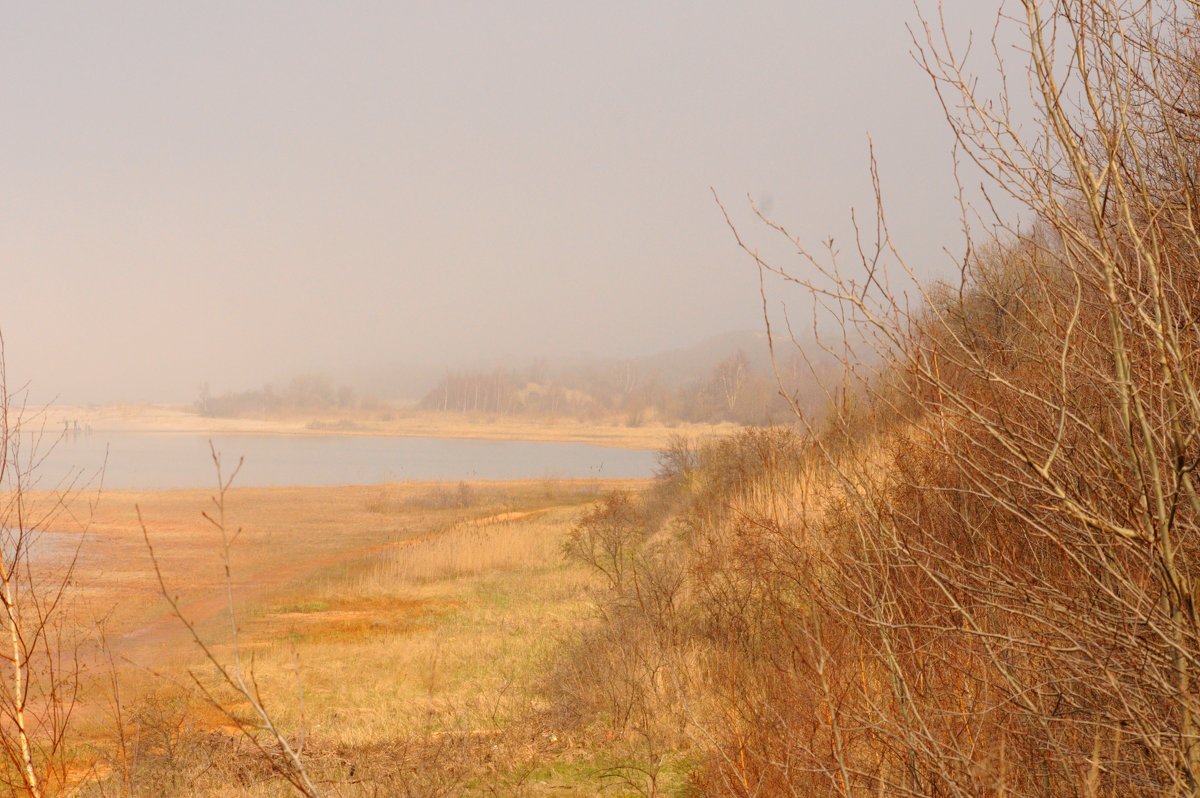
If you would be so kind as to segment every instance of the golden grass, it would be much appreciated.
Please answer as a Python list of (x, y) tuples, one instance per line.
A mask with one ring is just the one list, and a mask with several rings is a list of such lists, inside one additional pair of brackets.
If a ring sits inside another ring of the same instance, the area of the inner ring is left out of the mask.
[[(287, 691), (296, 658), (302, 663), (308, 718), (313, 730), (347, 746), (374, 743), (426, 728), (430, 731), (496, 729), (519, 709), (511, 703), (528, 699), (532, 679), (559, 633), (587, 614), (585, 587), (591, 576), (563, 562), (561, 543), (581, 507), (569, 504), (538, 510), (502, 513), (462, 521), (398, 543), (358, 573), (314, 593), (281, 601), (247, 627), (257, 645), (262, 682)], [(284, 711), (285, 722), (300, 723), (294, 701)]]
[[(524, 768), (532, 762), (573, 762), (592, 754), (527, 723), (540, 712), (537, 683), (557, 642), (588, 617), (590, 573), (563, 560), (562, 541), (576, 518), (603, 489), (642, 487), (646, 482), (551, 482), (473, 483), (467, 507), (445, 506), (445, 496), (459, 497), (457, 484), (420, 483), (365, 487), (233, 489), (227, 498), (231, 524), (242, 529), (232, 562), (242, 651), (253, 657), (255, 677), (282, 728), (308, 737), (311, 750), (370, 760), (374, 752), (405, 743), (509, 734), (519, 724)], [(80, 550), (76, 612), (85, 625), (102, 618), (116, 657), (126, 725), (137, 726), (143, 716), (202, 742), (231, 733), (230, 721), (203, 703), (189, 686), (188, 668), (207, 680), (208, 668), (159, 595), (133, 507), (140, 507), (168, 583), (220, 657), (231, 656), (229, 624), (216, 537), (199, 513), (211, 507), (209, 491), (106, 493)], [(76, 729), (84, 744), (77, 769), (84, 781), (116, 773), (114, 720), (104, 658), (92, 652)], [(569, 778), (556, 765), (534, 780), (556, 794), (601, 794), (604, 785), (579, 786), (588, 779), (568, 766)], [(278, 794), (277, 784), (256, 787), (229, 794)], [(77, 533), (63, 530), (48, 534), (73, 542)]]
[(548, 509), (498, 514), (489, 518), (461, 522), (449, 528), (420, 538), (400, 542), (377, 578), (388, 583), (417, 584), (466, 576), (477, 576), (499, 570), (526, 570), (542, 568), (561, 558), (563, 513), (551, 514)]
[[(509, 483), (472, 483), (470, 507), (441, 507), (436, 498), (455, 492), (458, 483), (403, 483), (381, 486), (306, 488), (233, 489), (228, 494), (229, 526), (242, 529), (233, 553), (233, 573), (239, 601), (251, 608), (265, 595), (287, 591), (299, 584), (307, 592), (380, 562), (391, 562), (396, 549), (447, 531), (473, 519), (584, 502), (597, 493), (600, 483), (592, 481), (544, 481)], [(59, 527), (45, 534), (44, 545), (61, 554), (81, 545), (76, 591), (96, 614), (108, 617), (111, 635), (136, 635), (148, 622), (165, 614), (165, 606), (152, 598), (156, 585), (135, 508), (139, 506), (168, 581), (187, 606), (197, 605), (202, 613), (224, 609), (220, 601), (209, 607), (223, 580), (217, 535), (201, 515), (212, 509), (210, 490), (177, 490), (152, 492), (116, 491), (105, 493), (92, 515), (91, 528), (81, 540), (79, 531)], [(35, 494), (29, 498), (34, 506), (51, 500)], [(487, 526), (461, 527), (486, 534)], [(637, 485), (633, 480), (612, 485)]]

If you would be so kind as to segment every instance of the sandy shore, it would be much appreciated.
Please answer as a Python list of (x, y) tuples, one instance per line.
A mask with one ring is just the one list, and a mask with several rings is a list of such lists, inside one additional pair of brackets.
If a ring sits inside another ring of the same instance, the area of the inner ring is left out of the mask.
[(54, 405), (35, 415), (36, 424), (44, 422), (48, 431), (60, 430), (64, 424), (89, 426), (95, 431), (159, 432), (210, 434), (367, 435), (502, 440), (569, 441), (624, 448), (661, 449), (674, 434), (695, 438), (717, 437), (737, 430), (734, 424), (662, 424), (654, 422), (631, 427), (616, 420), (595, 422), (568, 418), (525, 418), (399, 410), (324, 412), (271, 417), (219, 418), (202, 417), (186, 407), (140, 404), (94, 406)]

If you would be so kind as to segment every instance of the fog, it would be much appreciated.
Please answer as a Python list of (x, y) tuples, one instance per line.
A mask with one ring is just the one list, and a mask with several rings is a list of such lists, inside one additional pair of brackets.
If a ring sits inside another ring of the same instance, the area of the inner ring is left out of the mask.
[[(71, 401), (192, 400), (202, 382), (217, 391), (249, 387), (304, 371), (356, 373), (581, 356), (630, 356), (690, 345), (713, 334), (762, 326), (754, 265), (737, 250), (709, 190), (714, 188), (747, 225), (746, 195), (816, 244), (831, 234), (847, 248), (849, 208), (871, 206), (867, 134), (873, 136), (896, 236), (917, 268), (932, 277), (950, 266), (943, 248), (960, 240), (948, 131), (929, 81), (910, 58), (912, 6), (891, 0), (832, 2), (751, 3), (232, 3), (17, 4), (9, 7), (0, 34), (0, 181), (0, 326), (6, 339), (10, 382), (32, 382), (35, 396)], [(991, 28), (992, 12), (964, 3), (951, 14), (953, 36)]]

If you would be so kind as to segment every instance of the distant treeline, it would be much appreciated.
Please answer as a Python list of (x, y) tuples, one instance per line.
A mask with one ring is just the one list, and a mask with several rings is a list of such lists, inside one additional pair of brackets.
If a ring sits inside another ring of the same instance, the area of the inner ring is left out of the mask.
[(304, 375), (293, 378), (284, 388), (277, 389), (269, 384), (260, 389), (226, 393), (218, 396), (210, 395), (207, 385), (202, 386), (195, 407), (199, 414), (210, 417), (236, 417), (245, 415), (268, 414), (294, 410), (354, 409), (361, 406), (363, 402), (354, 389), (337, 383), (331, 378), (321, 375)]
[[(518, 415), (572, 417), (590, 420), (617, 419), (629, 426), (649, 422), (731, 422), (754, 426), (790, 416), (788, 401), (781, 393), (781, 382), (791, 400), (807, 411), (822, 406), (825, 399), (815, 391), (811, 368), (797, 360), (781, 367), (779, 379), (764, 357), (755, 362), (740, 349), (705, 367), (690, 367), (685, 371), (637, 360), (592, 362), (585, 365), (551, 367), (539, 363), (528, 367), (448, 371), (415, 403), (420, 410), (507, 416)], [(319, 411), (348, 411), (398, 406), (402, 400), (363, 394), (327, 376), (311, 374), (296, 377), (281, 388), (271, 386), (213, 396), (204, 385), (194, 406), (198, 414), (210, 417), (231, 417)]]
[[(738, 351), (718, 362), (706, 378), (671, 382), (652, 369), (633, 363), (588, 367), (551, 374), (545, 368), (477, 370), (448, 372), (420, 402), (420, 407), (427, 410), (508, 415), (576, 416), (586, 418), (621, 417), (631, 425), (653, 420), (760, 424), (783, 418), (788, 412), (787, 402), (781, 394), (778, 380), (770, 370), (754, 368), (744, 352)], [(815, 397), (807, 396), (800, 380), (790, 379), (789, 391), (804, 404), (815, 404)]]

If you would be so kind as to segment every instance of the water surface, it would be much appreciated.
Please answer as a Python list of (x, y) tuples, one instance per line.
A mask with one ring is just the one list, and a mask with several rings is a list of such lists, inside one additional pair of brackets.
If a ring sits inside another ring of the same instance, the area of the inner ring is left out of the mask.
[(235, 484), (246, 487), (295, 486), (323, 486), (417, 480), (502, 480), (556, 478), (631, 478), (651, 476), (658, 459), (653, 451), (612, 448), (572, 442), (506, 441), (383, 436), (222, 434), (210, 436), (187, 433), (96, 432), (69, 435), (53, 442), (44, 439), (40, 447), (46, 456), (37, 469), (39, 489), (52, 487), (69, 474), (89, 478), (104, 465), (104, 487), (115, 489), (152, 489), (214, 487), (216, 479), (209, 448), (210, 437), (228, 470), (243, 456), (246, 461)]

